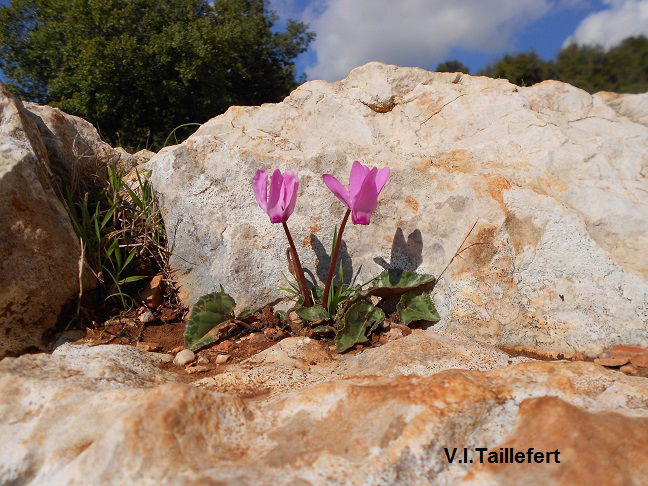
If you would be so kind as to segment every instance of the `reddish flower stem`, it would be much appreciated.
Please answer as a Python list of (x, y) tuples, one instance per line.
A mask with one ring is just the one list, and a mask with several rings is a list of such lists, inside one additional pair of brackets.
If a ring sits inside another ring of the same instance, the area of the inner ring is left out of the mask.
[(342, 221), (337, 237), (332, 255), (327, 278), (322, 298), (322, 306), (326, 311), (327, 309), (330, 288), (332, 283), (342, 239), (342, 236), (348, 219), (351, 212), (350, 210), (347, 210)]
[(308, 288), (301, 263), (293, 240), (287, 225), (284, 221), (282, 224), (286, 234), (292, 254), (292, 261), (300, 289), (304, 297), (304, 307), (309, 307), (313, 305), (313, 303), (310, 292)]

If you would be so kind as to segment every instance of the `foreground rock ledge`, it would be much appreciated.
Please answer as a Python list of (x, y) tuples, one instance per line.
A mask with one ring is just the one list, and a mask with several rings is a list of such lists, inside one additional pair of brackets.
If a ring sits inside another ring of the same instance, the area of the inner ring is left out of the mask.
[[(189, 385), (178, 383), (175, 375), (157, 368), (171, 357), (115, 345), (91, 347), (64, 345), (53, 353), (9, 358), (0, 362), (0, 386), (3, 392), (0, 408), (0, 482), (27, 484), (359, 484), (541, 484), (640, 484), (648, 473), (648, 380), (610, 371), (591, 363), (512, 360), (498, 350), (428, 330), (357, 355), (331, 356), (319, 343), (303, 338), (290, 338), (215, 377)], [(442, 447), (510, 447), (551, 451), (559, 449), (561, 464), (448, 464)], [(245, 400), (258, 367), (265, 368), (271, 391)], [(409, 355), (418, 374), (402, 376), (404, 361), (392, 364), (391, 357)], [(219, 380), (229, 383), (229, 393), (218, 392)], [(238, 387), (227, 379), (227, 373), (238, 373)], [(453, 369), (461, 366), (485, 370)]]
[(342, 220), (343, 207), (321, 182), (322, 173), (332, 173), (345, 181), (354, 160), (393, 170), (370, 227), (348, 227), (341, 256), (345, 276), (363, 283), (387, 267), (439, 274), (475, 221), (479, 221), (468, 243), (480, 243), (462, 254), (435, 289), (435, 303), (443, 320), (437, 326), (489, 343), (568, 357), (580, 351), (591, 356), (619, 343), (648, 347), (648, 127), (648, 95), (591, 94), (567, 84), (550, 80), (530, 87), (519, 87), (503, 80), (371, 63), (353, 70), (346, 79), (333, 83), (314, 81), (301, 85), (281, 103), (250, 107), (234, 107), (206, 123), (183, 144), (164, 149), (149, 162), (174, 254), (171, 258), (187, 304), (193, 305), (200, 296), (224, 286), (236, 299), (240, 309), (254, 308), (281, 296), (286, 246), (280, 225), (271, 225), (252, 197), (249, 183), (256, 169), (296, 169), (301, 176), (300, 195), (290, 225), (308, 274), (321, 283), (326, 278), (333, 227)]

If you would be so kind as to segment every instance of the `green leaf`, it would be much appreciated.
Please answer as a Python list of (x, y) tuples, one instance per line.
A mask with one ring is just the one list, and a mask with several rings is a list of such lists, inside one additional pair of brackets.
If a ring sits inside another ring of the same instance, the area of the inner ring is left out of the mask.
[(316, 305), (309, 307), (304, 307), (298, 308), (295, 312), (303, 319), (310, 321), (324, 321), (330, 319), (329, 313), (320, 305)]
[(434, 322), (438, 322), (440, 318), (432, 301), (427, 293), (423, 291), (411, 291), (402, 295), (400, 300), (397, 306), (397, 310), (402, 324), (407, 325), (412, 321), (423, 320)]
[(130, 276), (120, 280), (119, 283), (120, 284), (128, 283), (138, 281), (143, 279), (147, 277), (145, 276)]
[(352, 305), (341, 320), (336, 323), (338, 330), (336, 337), (336, 348), (338, 352), (343, 352), (349, 349), (358, 343), (362, 343), (367, 341), (367, 335), (371, 333), (385, 318), (384, 312), (381, 309), (374, 307), (369, 301), (363, 300)]
[(248, 309), (245, 309), (247, 310), (243, 310), (238, 316), (238, 319), (244, 319), (251, 316), (253, 313), (253, 311)]
[(416, 272), (395, 270), (387, 270), (383, 272), (370, 283), (369, 294), (381, 297), (389, 297), (399, 295), (412, 290), (417, 290), (432, 289), (436, 281), (434, 275), (420, 274)]
[(193, 308), (189, 319), (187, 322), (184, 334), (186, 347), (190, 349), (195, 350), (209, 343), (202, 343), (202, 338), (213, 329), (231, 316), (235, 303), (233, 298), (223, 291), (221, 286), (221, 291), (208, 294), (199, 298)]
[(325, 325), (321, 325), (316, 327), (313, 329), (313, 332), (319, 334), (323, 334), (331, 332), (334, 330), (331, 326)]
[(410, 291), (416, 290), (424, 292), (430, 292), (434, 287), (436, 280), (434, 276), (426, 274), (419, 274), (415, 272), (396, 270), (386, 270), (368, 283), (369, 287), (366, 291), (358, 291), (353, 298), (347, 298), (342, 307), (343, 312), (359, 301), (366, 300), (372, 296), (383, 298), (396, 297)]

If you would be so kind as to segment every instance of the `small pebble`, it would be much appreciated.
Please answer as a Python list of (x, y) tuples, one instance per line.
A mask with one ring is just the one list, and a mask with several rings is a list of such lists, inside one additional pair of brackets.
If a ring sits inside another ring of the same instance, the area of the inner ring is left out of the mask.
[(156, 318), (154, 314), (149, 310), (145, 310), (139, 317), (140, 322), (144, 323), (142, 324), (147, 324), (154, 321)]
[(206, 356), (202, 355), (201, 356), (200, 355), (196, 361), (196, 362), (198, 365), (202, 365), (209, 364), (210, 361), (209, 360)]
[(184, 366), (189, 363), (193, 362), (195, 358), (194, 352), (188, 349), (185, 349), (176, 354), (173, 363), (177, 366)]
[(136, 345), (137, 348), (143, 351), (150, 352), (154, 352), (159, 350), (160, 349), (160, 345), (156, 343), (146, 342), (137, 342)]
[(272, 340), (278, 340), (282, 338), (285, 334), (282, 330), (275, 328), (266, 328), (263, 332), (263, 333), (267, 339)]
[(629, 358), (595, 358), (594, 363), (602, 366), (611, 367), (617, 367), (625, 365), (629, 362)]
[(230, 355), (222, 354), (220, 355), (218, 355), (215, 360), (216, 364), (223, 364), (227, 362), (230, 357)]
[(620, 367), (619, 371), (629, 375), (637, 375), (638, 371), (636, 367), (631, 364), (627, 364)]
[(205, 366), (193, 366), (185, 369), (186, 374), (192, 374), (197, 373), (204, 372), (209, 370), (209, 368)]

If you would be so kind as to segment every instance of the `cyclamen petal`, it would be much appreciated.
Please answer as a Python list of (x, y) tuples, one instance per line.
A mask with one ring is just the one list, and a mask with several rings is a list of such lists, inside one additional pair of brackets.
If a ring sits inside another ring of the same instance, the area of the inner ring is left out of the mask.
[(347, 190), (335, 177), (329, 174), (324, 174), (322, 177), (324, 182), (331, 191), (347, 208), (351, 209), (351, 199)]
[(268, 177), (266, 171), (260, 169), (256, 172), (252, 182), (253, 190), (256, 200), (259, 205), (268, 215), (272, 223), (281, 223), (286, 222), (294, 210), (296, 201), (299, 184), (298, 174), (292, 171), (286, 171), (284, 176), (277, 168), (273, 173), (270, 179), (270, 187), (268, 195), (267, 185)]
[(287, 214), (289, 216), (293, 213), (296, 203), (297, 196), (299, 185), (299, 181), (298, 174), (293, 171), (286, 171), (284, 175), (285, 192), (284, 197), (285, 195), (285, 205), (284, 214)]
[(386, 167), (379, 171), (375, 168), (370, 169), (356, 161), (354, 161), (350, 174), (348, 191), (335, 177), (329, 174), (323, 175), (323, 179), (326, 185), (341, 202), (351, 210), (352, 220), (354, 224), (369, 225), (371, 215), (377, 207), (379, 194), (390, 177), (390, 168)]
[(376, 188), (378, 193), (380, 193), (390, 176), (390, 167), (386, 167), (381, 170), (378, 173), (376, 177)]
[(352, 223), (357, 224), (368, 225), (370, 222), (370, 217), (377, 207), (378, 192), (376, 186), (376, 181), (377, 169), (373, 168), (364, 180), (357, 197), (354, 202), (352, 210)]
[(252, 185), (255, 198), (259, 206), (265, 211), (267, 211), (267, 190), (268, 176), (266, 170), (257, 170), (253, 179)]
[(356, 198), (360, 190), (365, 179), (369, 173), (369, 168), (359, 163), (358, 161), (354, 161), (351, 171), (349, 181), (349, 191), (350, 199), (353, 200)]

